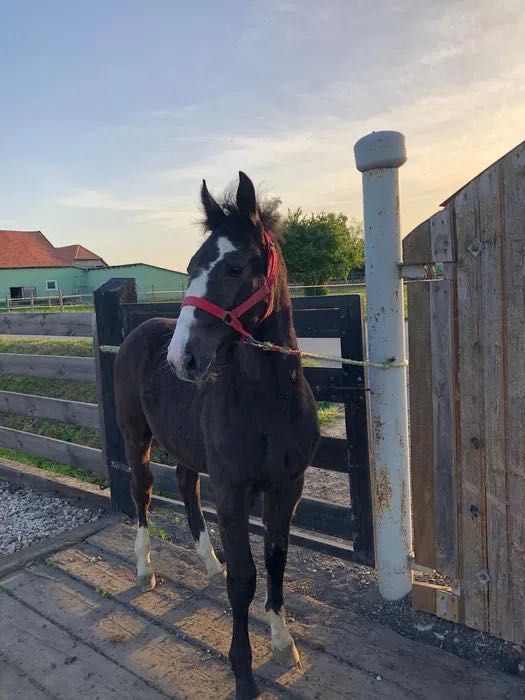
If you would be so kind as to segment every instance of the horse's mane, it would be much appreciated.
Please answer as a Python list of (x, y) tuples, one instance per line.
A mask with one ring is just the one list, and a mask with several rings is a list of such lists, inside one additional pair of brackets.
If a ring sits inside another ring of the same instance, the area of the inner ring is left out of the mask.
[[(264, 229), (272, 234), (273, 238), (278, 241), (282, 241), (284, 227), (282, 217), (278, 211), (281, 201), (279, 198), (265, 196), (258, 193), (257, 201), (259, 218)], [(239, 210), (236, 201), (236, 187), (230, 186), (221, 197), (216, 200), (218, 204), (227, 216), (234, 222), (240, 225), (244, 224), (244, 219)], [(210, 231), (212, 227), (206, 217), (201, 221), (205, 232)]]

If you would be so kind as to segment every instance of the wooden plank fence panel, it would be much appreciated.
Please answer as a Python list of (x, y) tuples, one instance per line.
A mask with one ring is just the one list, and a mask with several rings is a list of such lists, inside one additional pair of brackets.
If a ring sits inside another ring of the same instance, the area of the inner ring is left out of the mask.
[(58, 420), (70, 424), (74, 424), (93, 429), (99, 429), (98, 405), (94, 404), (19, 393), (7, 391), (0, 391), (0, 411), (35, 418), (46, 418)]
[(91, 382), (95, 382), (95, 371), (94, 360), (90, 358), (61, 356), (20, 354), (10, 353), (0, 353), (0, 373), (16, 375)]
[(433, 517), (435, 496), (434, 471), (434, 426), (432, 410), (432, 379), (430, 313), (430, 285), (426, 282), (409, 282), (407, 287), (410, 324), (409, 335), (409, 376), (410, 434), (411, 456), (411, 488), (413, 496), (413, 518), (414, 550), (417, 563), (432, 568), (436, 568), (435, 545), (435, 522)]
[(506, 157), (502, 163), (505, 228), (505, 248), (504, 255), (505, 277), (504, 295), (506, 307), (506, 322), (503, 343), (507, 350), (507, 366), (506, 387), (508, 402), (506, 415), (507, 457), (507, 492), (509, 508), (508, 531), (512, 600), (513, 608), (512, 612), (514, 624), (513, 641), (520, 644), (525, 644), (525, 347), (524, 319), (525, 315), (525, 142)]
[(430, 226), (430, 219), (427, 219), (410, 232), (402, 241), (403, 249), (403, 262), (407, 264), (424, 264), (429, 263), (432, 259), (432, 252)]
[(486, 534), (489, 606), (489, 631), (497, 636), (503, 636), (509, 639), (512, 635), (512, 613), (509, 583), (507, 528), (506, 459), (505, 449), (506, 413), (505, 369), (506, 349), (503, 342), (505, 305), (502, 301), (503, 288), (502, 247), (504, 235), (504, 220), (500, 197), (500, 167), (495, 165), (478, 177), (479, 193), (480, 239), (484, 246), (480, 254), (482, 283), (481, 296), (481, 323), (483, 373), (482, 386), (484, 414), (484, 436), (483, 443), (486, 492), (487, 525)]
[(454, 312), (455, 296), (454, 283), (450, 280), (439, 280), (428, 282), (430, 302), (431, 391), (432, 395), (434, 496), (433, 510), (434, 514), (435, 566), (440, 573), (457, 578), (458, 571), (457, 548), (457, 487), (455, 457), (455, 380)]
[(107, 470), (100, 450), (39, 435), (0, 426), (0, 445), (6, 448), (21, 451), (39, 457), (87, 471), (91, 471), (104, 477), (107, 477)]
[(488, 604), (486, 530), (487, 521), (483, 423), (484, 413), (483, 401), (482, 324), (482, 281), (480, 256), (473, 253), (472, 245), (484, 235), (480, 229), (479, 207), (479, 180), (473, 180), (455, 199), (456, 240), (457, 244), (458, 368), (459, 405), (458, 468), (460, 477), (459, 512), (459, 528), (461, 540), (460, 559), (460, 570), (462, 585), (462, 616), (466, 624), (481, 630), (488, 630)]
[(82, 337), (92, 337), (92, 313), (71, 312), (57, 313), (0, 313), (0, 334), (19, 335), (36, 335)]

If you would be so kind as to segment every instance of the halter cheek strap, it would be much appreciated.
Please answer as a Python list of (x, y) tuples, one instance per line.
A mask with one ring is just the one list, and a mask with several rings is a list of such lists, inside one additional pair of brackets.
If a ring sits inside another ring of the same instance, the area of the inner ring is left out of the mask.
[(273, 309), (274, 289), (277, 276), (278, 258), (276, 246), (270, 234), (265, 231), (263, 235), (267, 248), (267, 267), (265, 283), (242, 303), (233, 309), (227, 310), (201, 297), (187, 296), (183, 299), (181, 307), (192, 306), (200, 309), (219, 319), (231, 327), (244, 339), (251, 339), (252, 335), (246, 331), (240, 319), (245, 313), (262, 300), (268, 298), (266, 312), (259, 322), (264, 321), (271, 313)]

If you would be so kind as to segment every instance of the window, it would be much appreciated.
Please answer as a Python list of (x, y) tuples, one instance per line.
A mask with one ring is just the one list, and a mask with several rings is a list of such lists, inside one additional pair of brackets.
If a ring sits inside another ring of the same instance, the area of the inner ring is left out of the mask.
[(23, 298), (23, 287), (10, 287), (10, 298), (13, 299), (19, 299)]
[(46, 287), (47, 291), (55, 291), (58, 289), (56, 280), (49, 280), (47, 281), (46, 282)]

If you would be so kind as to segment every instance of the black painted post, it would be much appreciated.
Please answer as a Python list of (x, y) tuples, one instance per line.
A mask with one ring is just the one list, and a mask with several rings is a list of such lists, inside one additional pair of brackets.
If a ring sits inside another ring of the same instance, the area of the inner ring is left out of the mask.
[[(349, 474), (352, 517), (352, 536), (356, 561), (374, 566), (374, 544), (368, 430), (368, 399), (365, 389), (365, 368), (353, 365), (343, 365), (343, 385), (348, 386), (361, 386), (364, 390), (352, 392), (352, 400), (345, 403), (345, 416), (349, 466)], [(363, 308), (361, 295), (349, 295), (346, 303), (341, 309), (344, 333), (341, 338), (341, 348), (342, 356), (358, 360), (364, 360)]]
[(115, 352), (99, 350), (101, 346), (119, 347), (124, 337), (123, 320), (121, 303), (133, 303), (137, 301), (136, 286), (134, 278), (113, 278), (94, 291), (95, 315), (94, 341), (102, 450), (107, 466), (111, 490), (112, 505), (114, 509), (135, 517), (135, 509), (131, 494), (131, 475), (126, 459), (123, 439), (116, 418), (114, 376)]

